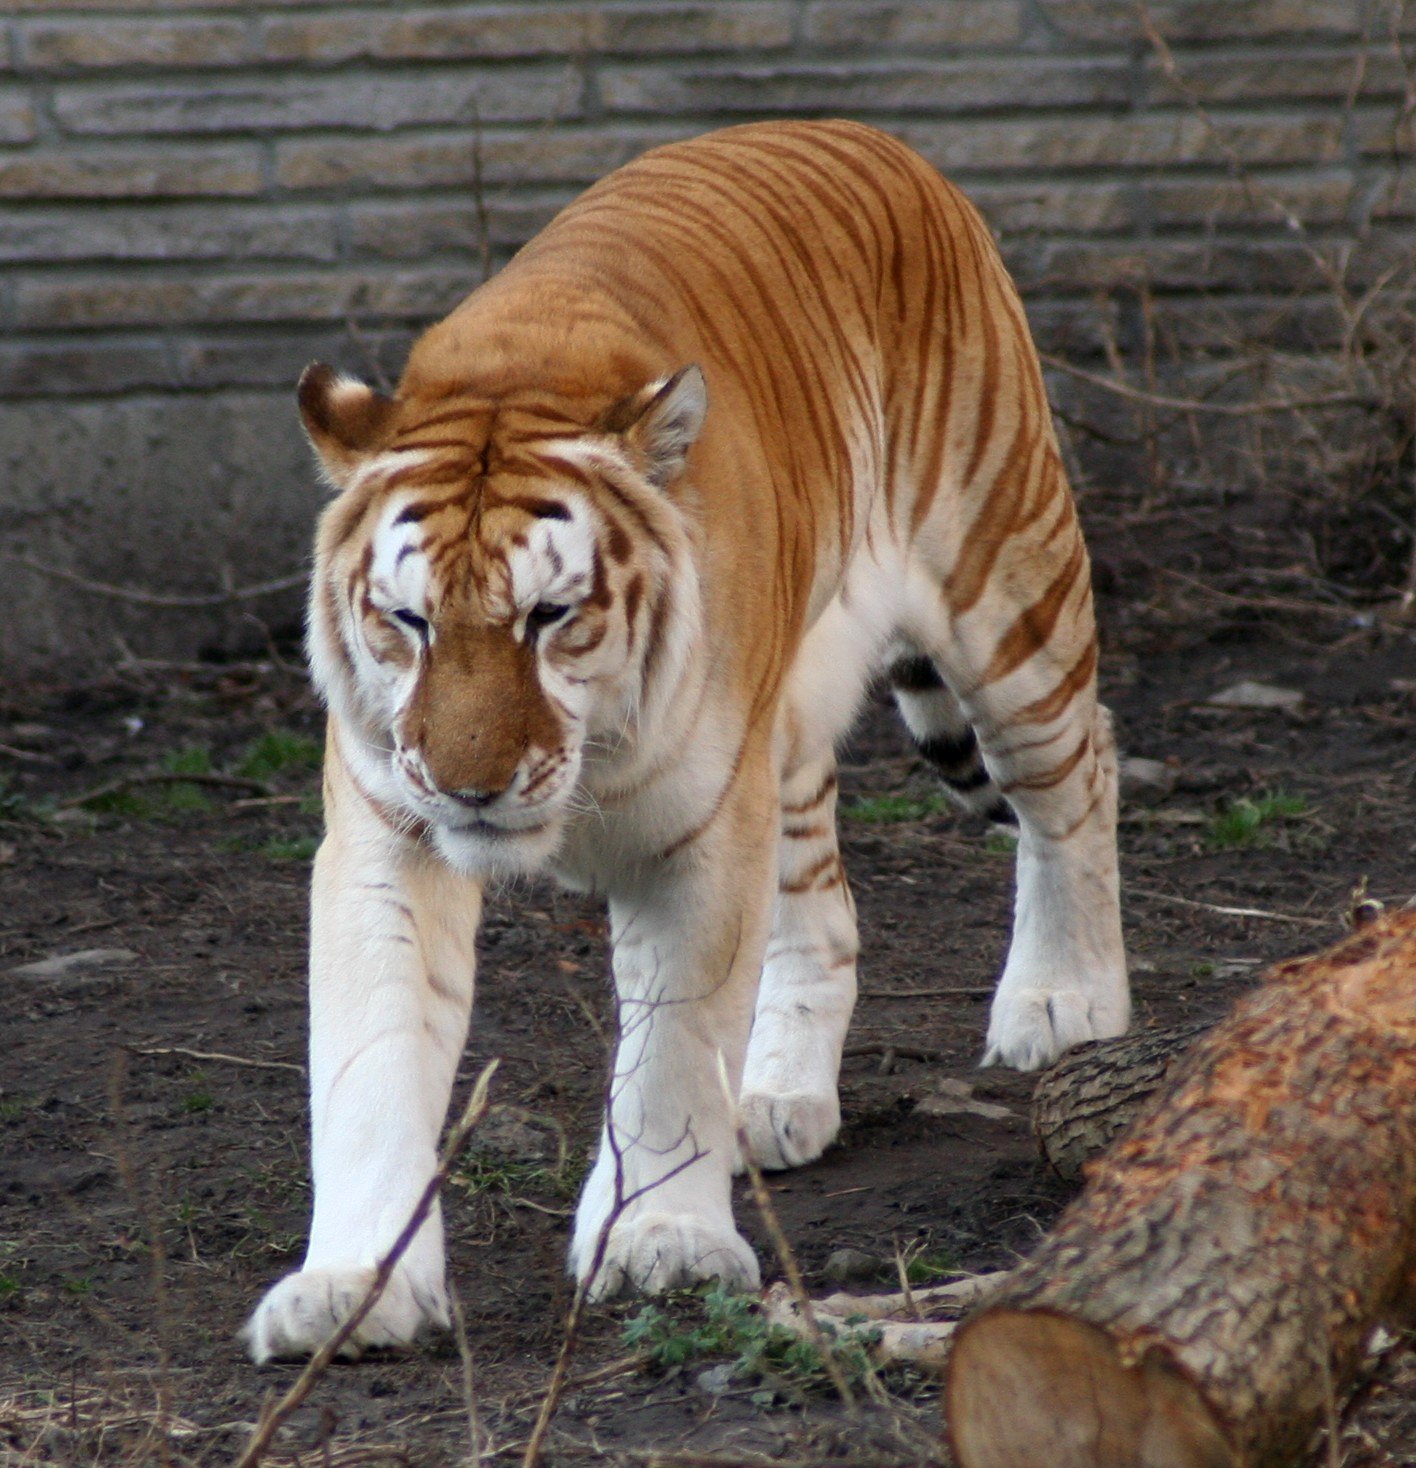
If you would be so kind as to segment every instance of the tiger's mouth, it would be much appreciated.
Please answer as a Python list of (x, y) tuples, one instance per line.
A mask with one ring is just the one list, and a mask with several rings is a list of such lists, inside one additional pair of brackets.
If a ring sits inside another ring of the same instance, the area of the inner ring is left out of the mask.
[(509, 877), (534, 874), (545, 866), (560, 844), (564, 824), (557, 811), (538, 820), (519, 825), (498, 824), (482, 817), (462, 815), (457, 821), (435, 821), (430, 823), (430, 836), (434, 848), (453, 869), (474, 877)]

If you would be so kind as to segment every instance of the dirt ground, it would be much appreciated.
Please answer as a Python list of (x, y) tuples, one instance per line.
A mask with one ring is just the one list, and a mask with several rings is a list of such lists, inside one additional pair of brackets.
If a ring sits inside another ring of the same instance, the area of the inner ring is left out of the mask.
[[(85, 687), (10, 689), (0, 700), (0, 956), (9, 1013), (0, 1084), (0, 1464), (230, 1463), (266, 1402), (294, 1380), (295, 1367), (252, 1367), (235, 1335), (263, 1288), (298, 1262), (308, 1210), (303, 977), (308, 857), (316, 837), (319, 712), (297, 667), (271, 661), (180, 669), (130, 666)], [(1333, 940), (1355, 887), (1394, 903), (1413, 894), (1416, 637), (1355, 603), (1270, 579), (1213, 592), (1140, 574), (1148, 533), (1104, 528), (1094, 539), (1105, 646), (1103, 681), (1125, 754), (1163, 761), (1169, 786), (1126, 800), (1122, 821), (1124, 907), (1139, 1026), (1218, 1016), (1265, 963)], [(770, 1182), (775, 1205), (812, 1290), (828, 1290), (827, 1259), (857, 1249), (858, 1288), (893, 1277), (898, 1250), (915, 1278), (1008, 1265), (1048, 1227), (1069, 1194), (1040, 1164), (1027, 1123), (1030, 1078), (978, 1068), (990, 984), (1004, 954), (1011, 900), (1011, 856), (999, 837), (946, 811), (881, 700), (845, 754), (843, 843), (861, 914), (862, 990), (842, 1079), (845, 1131), (822, 1162)], [(475, 1137), (448, 1191), (451, 1274), (463, 1307), (485, 1461), (518, 1461), (547, 1382), (570, 1298), (562, 1268), (575, 1186), (594, 1132), (611, 1018), (601, 917), (595, 907), (535, 885), (496, 896), (483, 929), (478, 1003), (458, 1093), (496, 1056), (495, 1113)], [(816, 1372), (763, 1363), (743, 1338), (704, 1340), (705, 1302), (695, 1296), (646, 1315), (638, 1302), (595, 1310), (582, 1334), (546, 1453), (550, 1462), (943, 1463), (936, 1382), (903, 1372), (885, 1379), (888, 1397), (850, 1421)], [(435, 1341), (413, 1353), (332, 1369), (279, 1435), (269, 1463), (432, 1465), (470, 1460), (466, 1370), (455, 1342)], [(1416, 1378), (1408, 1356), (1388, 1365), (1346, 1424), (1339, 1459), (1350, 1466), (1416, 1462)], [(1280, 708), (1221, 707), (1207, 700), (1248, 678), (1301, 695)], [(1004, 1110), (988, 1116), (919, 1104), (951, 1080)], [(781, 1273), (747, 1194), (737, 1212), (771, 1279)], [(34, 972), (25, 966), (74, 953), (90, 955)]]

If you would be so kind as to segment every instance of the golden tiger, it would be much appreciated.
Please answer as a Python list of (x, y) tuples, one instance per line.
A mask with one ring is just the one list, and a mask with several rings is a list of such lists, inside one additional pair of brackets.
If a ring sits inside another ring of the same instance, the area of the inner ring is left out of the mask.
[[(596, 184), (416, 345), (393, 397), (317, 364), (298, 387), (303, 424), (336, 496), (320, 520), (309, 611), (311, 667), (329, 707), (325, 838), (314, 864), (310, 983), (314, 1213), (305, 1265), (266, 1294), (247, 1330), (255, 1357), (309, 1353), (348, 1314), (425, 1188), (469, 1021), (481, 886), (491, 877), (539, 870), (607, 897), (621, 1031), (599, 1151), (578, 1207), (569, 1264), (595, 1295), (663, 1290), (706, 1277), (755, 1286), (759, 1267), (732, 1220), (733, 1088), (753, 1156), (767, 1169), (810, 1162), (838, 1133), (837, 1073), (856, 991), (857, 924), (836, 841), (834, 750), (879, 669), (889, 670), (900, 712), (922, 751), (974, 810), (1015, 812), (1019, 828), (1015, 933), (992, 1007), (984, 1061), (1037, 1068), (1074, 1043), (1124, 1031), (1129, 1003), (1118, 909), (1115, 754), (1094, 686), (1097, 658), (1089, 566), (1022, 308), (985, 224), (960, 194), (898, 140), (853, 122), (745, 125), (654, 150)], [(441, 1218), (433, 1212), (351, 1345), (400, 1344), (447, 1318)]]

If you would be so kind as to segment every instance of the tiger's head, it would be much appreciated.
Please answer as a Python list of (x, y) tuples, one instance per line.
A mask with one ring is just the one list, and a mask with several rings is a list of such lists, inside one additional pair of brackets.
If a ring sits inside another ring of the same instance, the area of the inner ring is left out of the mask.
[(589, 765), (619, 757), (663, 711), (698, 630), (698, 601), (689, 518), (665, 491), (679, 476), (706, 412), (705, 382), (696, 366), (647, 385), (576, 422), (577, 405), (547, 395), (389, 397), (318, 364), (301, 377), (299, 401), (304, 428), (337, 495), (319, 522), (309, 614), (309, 645), (314, 679), (330, 706), (351, 775), (390, 823), (425, 835), (454, 868), (477, 876), (532, 871), (553, 855), (569, 815), (590, 803), (582, 783)]

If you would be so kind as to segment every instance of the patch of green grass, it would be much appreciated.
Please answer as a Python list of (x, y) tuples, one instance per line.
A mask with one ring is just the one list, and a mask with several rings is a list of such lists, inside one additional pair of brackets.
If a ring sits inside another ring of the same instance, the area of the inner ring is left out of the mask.
[(64, 1280), (61, 1287), (65, 1293), (77, 1297), (86, 1295), (92, 1292), (93, 1282), (91, 1276), (83, 1275)]
[(260, 854), (273, 861), (288, 862), (307, 862), (312, 860), (320, 844), (320, 837), (312, 835), (290, 837), (272, 837), (259, 848)]
[[(760, 1385), (751, 1398), (758, 1406), (769, 1406), (780, 1392), (797, 1397), (830, 1389), (830, 1377), (817, 1346), (791, 1331), (763, 1319), (756, 1297), (732, 1293), (717, 1283), (695, 1298), (704, 1313), (700, 1322), (686, 1322), (655, 1303), (644, 1306), (623, 1328), (623, 1342), (660, 1370), (668, 1370), (710, 1357), (726, 1358), (731, 1363), (733, 1377)], [(881, 1335), (877, 1326), (852, 1322), (840, 1333), (823, 1323), (837, 1362), (848, 1382), (857, 1383), (873, 1370), (868, 1352)]]
[(113, 816), (130, 821), (144, 821), (156, 819), (161, 808), (157, 800), (142, 788), (127, 786), (105, 792), (83, 802), (83, 809), (95, 814)]
[(886, 824), (919, 821), (939, 813), (948, 808), (948, 799), (940, 792), (913, 793), (898, 792), (875, 796), (862, 796), (841, 808), (841, 813), (845, 819), (865, 824)]
[(6, 1272), (0, 1271), (0, 1300), (14, 1296), (20, 1291), (21, 1285), (18, 1278)]
[(26, 1098), (13, 1096), (0, 1099), (0, 1123), (7, 1123), (20, 1120), (31, 1108), (34, 1103)]
[(925, 1285), (959, 1272), (959, 1261), (948, 1249), (934, 1247), (922, 1249), (912, 1254), (907, 1254), (905, 1260), (905, 1276), (910, 1285)]
[(311, 771), (320, 769), (323, 757), (323, 746), (320, 741), (292, 730), (277, 729), (266, 732), (250, 744), (235, 767), (235, 774), (249, 779), (267, 780), (276, 775), (292, 771)]
[(1215, 850), (1241, 849), (1271, 844), (1274, 836), (1274, 827), (1298, 820), (1309, 814), (1308, 802), (1301, 796), (1289, 794), (1280, 790), (1234, 800), (1211, 818), (1206, 829), (1205, 844)]
[(1012, 856), (1016, 851), (1018, 844), (1018, 835), (1015, 829), (1000, 825), (991, 830), (985, 840), (985, 850), (996, 855)]
[(473, 1194), (513, 1197), (525, 1193), (547, 1193), (571, 1202), (577, 1195), (589, 1159), (565, 1157), (556, 1160), (512, 1157), (489, 1149), (470, 1151), (450, 1176), (450, 1181)]
[(194, 746), (178, 751), (172, 751), (165, 755), (162, 762), (164, 768), (168, 773), (177, 774), (206, 775), (214, 772), (210, 750), (205, 746)]

